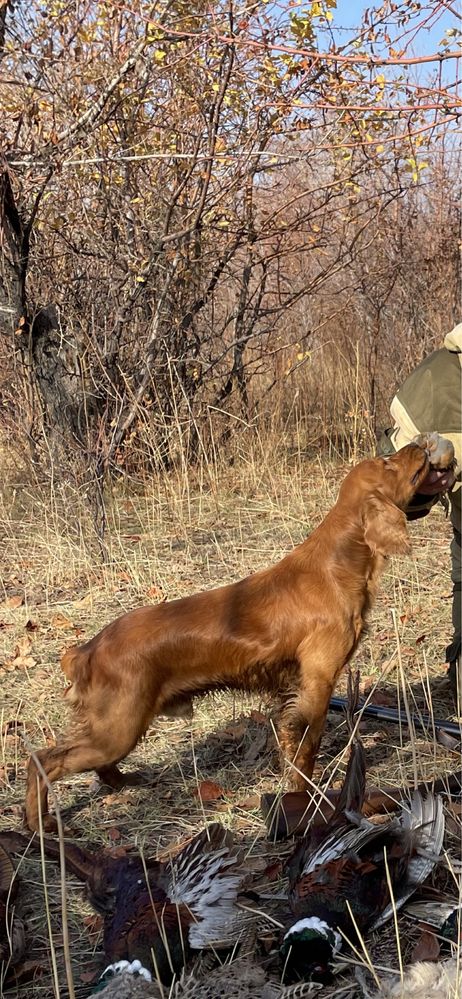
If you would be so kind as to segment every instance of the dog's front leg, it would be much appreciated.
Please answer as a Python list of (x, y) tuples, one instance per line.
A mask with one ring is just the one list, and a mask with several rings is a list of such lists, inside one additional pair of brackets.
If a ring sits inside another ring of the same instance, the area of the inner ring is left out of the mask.
[(311, 651), (300, 657), (300, 668), (299, 689), (293, 698), (288, 702), (283, 711), (279, 728), (279, 739), (285, 767), (288, 771), (290, 784), (296, 790), (305, 789), (310, 782), (324, 729), (327, 712), (336, 681), (345, 661), (343, 657), (330, 658), (326, 655), (328, 665), (319, 661), (315, 663)]
[(295, 790), (304, 790), (310, 782), (323, 731), (332, 688), (328, 686), (321, 697), (318, 689), (315, 697), (300, 693), (291, 705), (284, 709), (279, 728), (279, 739), (283, 760), (283, 765), (288, 777), (289, 784)]

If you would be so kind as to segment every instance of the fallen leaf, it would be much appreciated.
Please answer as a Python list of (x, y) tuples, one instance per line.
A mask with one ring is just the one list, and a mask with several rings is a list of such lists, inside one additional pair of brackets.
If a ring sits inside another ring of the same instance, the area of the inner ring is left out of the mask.
[(412, 611), (405, 611), (399, 618), (400, 622), (404, 624), (412, 620), (414, 615), (413, 615)]
[(101, 933), (103, 925), (103, 917), (97, 914), (92, 914), (84, 917), (83, 922), (87, 929), (89, 937), (93, 941), (98, 938)]
[(392, 706), (396, 706), (396, 698), (395, 694), (389, 693), (384, 690), (376, 689), (372, 694), (368, 702), (373, 705), (387, 707)]
[(269, 731), (265, 724), (265, 726), (261, 726), (261, 729), (256, 732), (247, 750), (243, 755), (243, 760), (246, 762), (251, 763), (255, 762), (259, 755), (263, 753), (267, 746), (269, 735)]
[(116, 842), (121, 839), (122, 835), (119, 829), (115, 827), (111, 827), (108, 831), (108, 837), (112, 842)]
[(15, 670), (28, 669), (33, 668), (36, 664), (36, 660), (31, 656), (16, 656), (11, 662), (11, 668)]
[(146, 596), (150, 599), (160, 602), (164, 602), (166, 598), (165, 597), (161, 589), (155, 585), (152, 585), (146, 592)]
[(89, 969), (89, 970), (82, 972), (79, 977), (81, 982), (87, 984), (91, 984), (95, 982), (99, 978), (101, 973), (99, 969), (92, 969), (94, 970)]
[(437, 743), (445, 748), (450, 752), (460, 753), (461, 744), (461, 740), (454, 737), (442, 729), (437, 729), (435, 735)]
[(198, 787), (194, 789), (193, 794), (203, 802), (209, 802), (218, 800), (224, 796), (224, 790), (220, 785), (212, 781), (206, 780), (199, 782)]
[(372, 688), (375, 681), (375, 678), (371, 675), (366, 675), (361, 678), (360, 687), (360, 693), (363, 695)]
[(257, 794), (253, 794), (248, 797), (242, 801), (238, 803), (237, 807), (246, 810), (251, 810), (260, 807), (260, 796)]
[(437, 961), (440, 953), (440, 944), (435, 934), (429, 929), (423, 929), (421, 935), (412, 952), (411, 959), (411, 963), (415, 963), (421, 961)]
[(267, 723), (267, 717), (261, 712), (253, 708), (250, 713), (250, 718), (254, 721), (258, 723), (266, 725)]
[(426, 634), (420, 635), (422, 636), (417, 637), (415, 641), (416, 645), (419, 645), (423, 643), (427, 639), (427, 635)]
[(394, 633), (389, 630), (385, 630), (380, 632), (376, 634), (376, 640), (383, 642), (393, 638), (393, 634)]
[(92, 601), (92, 596), (90, 592), (89, 592), (82, 597), (74, 602), (74, 606), (79, 609), (88, 607)]
[(11, 609), (16, 609), (22, 605), (24, 601), (24, 597), (21, 595), (14, 595), (4, 600), (2, 606)]
[(226, 737), (230, 737), (236, 741), (240, 741), (245, 735), (247, 731), (247, 726), (245, 722), (237, 722), (232, 725), (226, 728), (221, 731), (221, 735)]
[[(124, 791), (117, 792), (117, 804), (133, 801), (133, 787)], [(93, 791), (97, 790), (101, 791), (101, 788), (105, 786), (97, 776), (96, 778), (91, 780), (89, 787)], [(102, 797), (101, 800), (104, 805), (110, 806), (114, 806), (114, 791), (113, 793)]]
[(0, 630), (4, 630), (5, 629), (14, 627), (14, 623), (10, 622), (0, 621)]
[(71, 629), (74, 627), (72, 621), (68, 617), (63, 614), (58, 612), (52, 616), (50, 623), (53, 628), (62, 629)]
[(18, 641), (15, 648), (15, 657), (24, 656), (28, 654), (32, 646), (32, 641), (28, 635), (23, 635)]

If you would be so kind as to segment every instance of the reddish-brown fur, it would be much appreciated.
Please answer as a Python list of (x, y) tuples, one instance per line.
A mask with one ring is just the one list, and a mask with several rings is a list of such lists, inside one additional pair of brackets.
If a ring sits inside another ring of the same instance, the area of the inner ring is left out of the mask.
[[(156, 715), (182, 715), (190, 711), (192, 698), (207, 691), (228, 688), (267, 691), (281, 697), (282, 707), (279, 735), (283, 757), (290, 766), (294, 785), (300, 787), (311, 777), (331, 695), (340, 672), (356, 649), (386, 555), (410, 550), (403, 511), (427, 473), (429, 465), (425, 450), (410, 444), (391, 457), (364, 461), (351, 470), (342, 484), (336, 504), (317, 529), (278, 564), (230, 585), (155, 606), (142, 607), (119, 618), (82, 646), (71, 648), (62, 658), (62, 668), (71, 685), (66, 699), (75, 708), (77, 724), (60, 744), (36, 754), (50, 782), (67, 775), (93, 769), (114, 788), (128, 779), (116, 765), (134, 748)], [(46, 830), (56, 826), (48, 811), (46, 786), (32, 759), (29, 764), (26, 804), (27, 823), (31, 829), (38, 829), (40, 806)]]

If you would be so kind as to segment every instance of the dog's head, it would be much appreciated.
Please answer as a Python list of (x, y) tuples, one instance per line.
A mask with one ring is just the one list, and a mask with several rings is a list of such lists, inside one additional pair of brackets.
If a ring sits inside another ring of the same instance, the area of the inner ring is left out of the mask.
[(338, 501), (341, 506), (349, 508), (355, 516), (360, 518), (364, 529), (364, 540), (374, 554), (390, 555), (409, 552), (410, 544), (404, 511), (428, 474), (430, 464), (427, 450), (413, 443), (403, 448), (395, 454), (388, 457), (380, 457), (364, 461), (353, 468), (342, 484)]

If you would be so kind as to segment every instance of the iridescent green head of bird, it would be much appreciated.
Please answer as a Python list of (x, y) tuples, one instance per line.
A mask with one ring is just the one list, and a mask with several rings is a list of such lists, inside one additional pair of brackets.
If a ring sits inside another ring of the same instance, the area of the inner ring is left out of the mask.
[(310, 980), (324, 984), (328, 984), (332, 978), (330, 966), (335, 956), (339, 952), (342, 942), (340, 934), (325, 921), (315, 916), (311, 916), (300, 919), (290, 927), (283, 939), (280, 949), (280, 955), (283, 967), (282, 974), (282, 979), (284, 983), (292, 984), (298, 981)]

